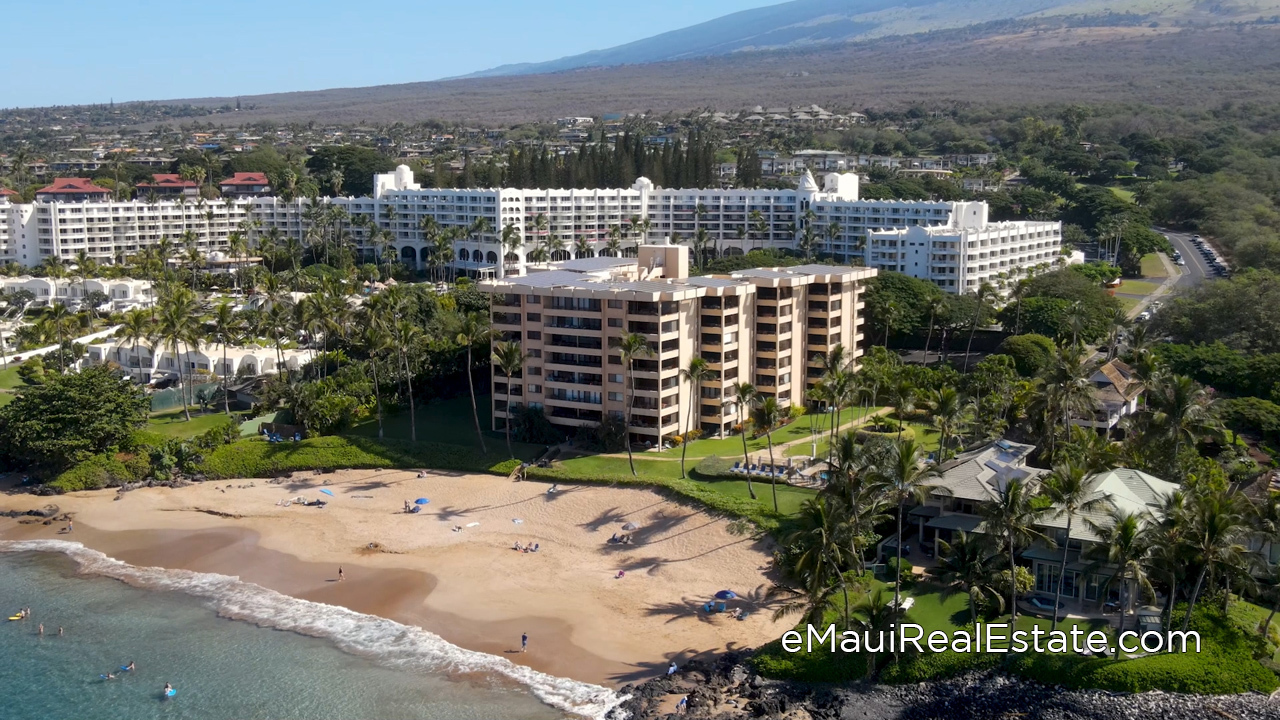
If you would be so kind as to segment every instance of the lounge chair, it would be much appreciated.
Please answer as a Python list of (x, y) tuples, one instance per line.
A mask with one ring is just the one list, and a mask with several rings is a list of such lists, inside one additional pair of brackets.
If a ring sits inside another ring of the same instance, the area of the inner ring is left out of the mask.
[(730, 473), (737, 473), (741, 472), (741, 463), (736, 461), (730, 469)]

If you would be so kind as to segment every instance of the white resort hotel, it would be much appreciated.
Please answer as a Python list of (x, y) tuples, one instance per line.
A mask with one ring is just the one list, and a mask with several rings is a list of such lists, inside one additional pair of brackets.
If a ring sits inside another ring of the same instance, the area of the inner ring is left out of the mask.
[[(1061, 256), (1061, 224), (1054, 222), (990, 222), (986, 203), (913, 200), (861, 200), (857, 173), (830, 173), (819, 183), (807, 170), (794, 190), (661, 189), (643, 177), (625, 189), (440, 189), (420, 187), (409, 168), (402, 165), (393, 172), (375, 176), (374, 197), (325, 199), (354, 216), (366, 216), (385, 236), (374, 244), (368, 227), (353, 223), (347, 230), (366, 257), (389, 251), (409, 267), (423, 267), (434, 248), (422, 230), (423, 219), (431, 217), (442, 231), (454, 230), (452, 269), (460, 274), (498, 278), (525, 274), (542, 248), (550, 261), (608, 256), (611, 236), (621, 239), (619, 255), (634, 257), (640, 244), (679, 236), (685, 242), (704, 230), (709, 240), (708, 256), (737, 255), (755, 248), (796, 248), (808, 237), (814, 254), (839, 262), (902, 272), (931, 282), (957, 295), (977, 290), (984, 281), (1007, 277), (1027, 268), (1054, 264)], [(0, 194), (0, 262), (34, 267), (52, 255), (70, 260), (83, 250), (99, 262), (117, 262), (144, 247), (190, 233), (205, 254), (227, 250), (229, 234), (242, 228), (251, 239), (275, 229), (279, 234), (305, 240), (307, 200), (286, 201), (256, 193), (228, 193), (220, 200), (165, 199), (113, 201), (109, 191), (83, 179), (63, 178), (38, 193), (33, 204), (17, 204)]]

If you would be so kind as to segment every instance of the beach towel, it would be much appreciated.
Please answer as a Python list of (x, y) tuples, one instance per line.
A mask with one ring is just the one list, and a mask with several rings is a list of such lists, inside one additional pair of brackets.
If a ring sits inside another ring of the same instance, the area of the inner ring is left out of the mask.
[(468, 523), (465, 527), (476, 527), (480, 525), (480, 522), (470, 522), (472, 523)]

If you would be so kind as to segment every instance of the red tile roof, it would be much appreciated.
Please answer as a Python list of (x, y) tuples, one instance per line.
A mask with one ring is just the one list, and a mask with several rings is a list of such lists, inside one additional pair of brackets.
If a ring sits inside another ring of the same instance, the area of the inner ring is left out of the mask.
[(268, 180), (265, 173), (255, 172), (236, 172), (232, 177), (222, 181), (219, 185), (226, 186), (249, 185), (268, 185)]
[(109, 194), (111, 190), (94, 185), (89, 178), (56, 178), (52, 184), (37, 191), (37, 194)]
[(179, 174), (153, 174), (154, 183), (139, 183), (138, 188), (197, 188), (197, 184), (193, 181), (187, 180), (183, 180)]
[(0, 188), (0, 196), (17, 196), (21, 194), (16, 191), (6, 188)]

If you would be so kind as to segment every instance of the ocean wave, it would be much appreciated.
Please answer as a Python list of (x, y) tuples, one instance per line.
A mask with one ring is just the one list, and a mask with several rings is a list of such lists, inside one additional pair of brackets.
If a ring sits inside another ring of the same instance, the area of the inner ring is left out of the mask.
[(27, 541), (0, 541), (0, 552), (53, 552), (65, 554), (76, 562), (81, 572), (112, 578), (143, 589), (180, 592), (210, 601), (219, 615), (272, 628), (331, 640), (341, 650), (365, 657), (385, 665), (411, 670), (496, 676), (522, 684), (544, 703), (563, 711), (588, 718), (603, 719), (627, 697), (600, 686), (546, 674), (493, 655), (461, 648), (426, 630), (341, 607), (294, 598), (235, 577), (211, 573), (130, 565), (75, 542), (56, 540), (31, 540)]

